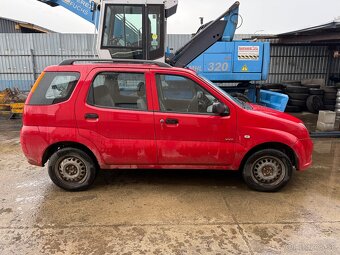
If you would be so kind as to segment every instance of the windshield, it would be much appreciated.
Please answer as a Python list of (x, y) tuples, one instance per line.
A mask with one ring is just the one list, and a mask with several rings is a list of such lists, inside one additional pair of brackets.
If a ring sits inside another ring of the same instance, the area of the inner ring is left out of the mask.
[(230, 95), (230, 94), (223, 90), (218, 86), (203, 76), (200, 76), (203, 80), (225, 95), (226, 97), (234, 102), (241, 107), (248, 110), (251, 110), (252, 108), (249, 104), (242, 101), (237, 98), (234, 97)]

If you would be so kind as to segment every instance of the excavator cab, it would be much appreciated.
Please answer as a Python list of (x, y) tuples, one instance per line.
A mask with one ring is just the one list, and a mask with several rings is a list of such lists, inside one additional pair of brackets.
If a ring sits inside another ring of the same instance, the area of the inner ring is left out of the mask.
[(98, 34), (97, 39), (97, 52), (100, 58), (111, 59), (125, 59), (164, 60), (165, 50), (166, 19), (176, 13), (178, 0), (84, 0), (80, 1), (76, 0), (37, 0), (53, 6), (62, 6), (87, 20), (92, 23), (97, 27)]
[(136, 4), (122, 4), (112, 3), (118, 1), (106, 1), (102, 6), (103, 9), (100, 23), (103, 24), (99, 29), (97, 45), (97, 50), (100, 58), (138, 59), (153, 60), (163, 58), (165, 50), (165, 8), (164, 4), (154, 4), (150, 5)]

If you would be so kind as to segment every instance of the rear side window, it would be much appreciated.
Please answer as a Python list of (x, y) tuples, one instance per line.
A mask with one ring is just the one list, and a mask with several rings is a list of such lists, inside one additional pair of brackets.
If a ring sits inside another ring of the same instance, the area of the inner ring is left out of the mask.
[(46, 72), (37, 87), (33, 93), (29, 103), (31, 105), (49, 105), (59, 103), (68, 100), (76, 85), (80, 77), (79, 73), (73, 72)]
[(145, 77), (144, 73), (129, 73), (107, 72), (103, 72), (96, 76), (93, 82), (89, 93), (87, 102), (91, 105), (95, 105), (100, 107), (109, 108), (119, 108), (141, 110), (147, 110), (147, 103), (145, 81)]

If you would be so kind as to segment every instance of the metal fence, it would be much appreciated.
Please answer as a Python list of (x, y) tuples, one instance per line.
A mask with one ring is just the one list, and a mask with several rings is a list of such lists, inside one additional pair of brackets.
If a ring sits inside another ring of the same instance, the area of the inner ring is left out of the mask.
[[(51, 34), (0, 34), (0, 90), (10, 87), (16, 87), (22, 90), (29, 90), (37, 77), (46, 66), (60, 63), (63, 59), (72, 58), (92, 58), (95, 56), (94, 43), (95, 37), (90, 34), (62, 34), (55, 33)], [(327, 80), (331, 74), (340, 75), (340, 59), (333, 59), (332, 54), (333, 50), (326, 46), (294, 46), (272, 45), (271, 50), (271, 65), (269, 78), (266, 82), (279, 82), (287, 80), (295, 80), (321, 78)], [(175, 51), (181, 47), (191, 39), (191, 35), (177, 35), (168, 35), (167, 40), (167, 45)]]

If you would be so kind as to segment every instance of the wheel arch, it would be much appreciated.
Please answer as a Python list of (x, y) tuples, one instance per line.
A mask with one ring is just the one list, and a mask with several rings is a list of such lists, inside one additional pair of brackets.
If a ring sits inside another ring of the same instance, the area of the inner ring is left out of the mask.
[(78, 149), (88, 154), (94, 162), (95, 163), (97, 167), (99, 167), (99, 163), (97, 158), (93, 152), (86, 146), (80, 143), (68, 141), (64, 141), (62, 142), (58, 142), (51, 145), (46, 149), (43, 155), (42, 160), (42, 166), (46, 165), (45, 164), (52, 155), (57, 151), (64, 148), (73, 148)]
[(294, 167), (297, 168), (298, 168), (298, 159), (293, 149), (287, 145), (283, 143), (277, 142), (267, 142), (265, 143), (264, 143), (257, 145), (248, 151), (243, 158), (240, 165), (240, 169), (243, 169), (245, 163), (250, 156), (255, 153), (261, 150), (266, 149), (275, 149), (280, 151), (286, 154), (291, 161)]

